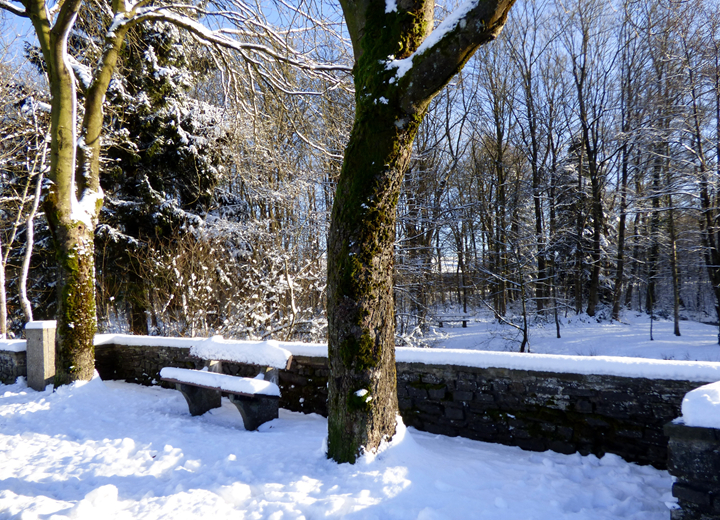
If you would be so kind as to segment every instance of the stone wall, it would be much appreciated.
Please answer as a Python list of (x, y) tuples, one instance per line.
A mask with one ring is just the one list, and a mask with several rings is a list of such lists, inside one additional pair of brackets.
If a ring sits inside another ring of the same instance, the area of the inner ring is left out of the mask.
[(534, 451), (552, 450), (558, 452), (602, 455), (613, 452), (628, 461), (666, 468), (667, 440), (663, 432), (664, 424), (680, 415), (680, 406), (685, 393), (703, 384), (698, 382), (574, 374), (494, 368), (479, 368), (398, 363), (398, 395), (400, 408), (405, 424), (429, 432), (515, 446)]
[(196, 369), (202, 367), (202, 363), (190, 358), (189, 353), (190, 348), (151, 346), (128, 346), (111, 344), (95, 346), (95, 367), (103, 380), (123, 380), (144, 385), (159, 384), (160, 380), (159, 372), (164, 367), (172, 367)]
[[(103, 380), (121, 380), (146, 385), (161, 384), (159, 373), (163, 367), (173, 367), (199, 369), (203, 366), (203, 362), (189, 356), (189, 348), (167, 347), (124, 346), (110, 344), (96, 346), (96, 368)], [(288, 410), (327, 415), (326, 401), (327, 397), (327, 359), (302, 356), (294, 356), (290, 370), (282, 370), (279, 375), (281, 392), (280, 406)], [(258, 367), (223, 362), (223, 372), (232, 375), (252, 377), (258, 375)], [(170, 387), (173, 385), (162, 383), (163, 386)]]
[(12, 384), (21, 376), (25, 377), (27, 375), (26, 366), (26, 352), (24, 351), (17, 352), (0, 350), (0, 383), (7, 384)]
[(680, 423), (668, 423), (664, 430), (669, 437), (668, 468), (671, 474), (676, 477), (672, 491), (674, 496), (678, 498), (679, 509), (671, 511), (671, 520), (720, 520), (720, 430), (710, 428), (690, 427)]
[[(399, 406), (405, 423), (420, 430), (451, 436), (459, 436), (537, 451), (551, 450), (564, 453), (596, 454), (614, 453), (629, 461), (663, 468), (667, 466), (667, 439), (663, 432), (663, 426), (680, 415), (680, 407), (684, 394), (704, 383), (699, 382), (637, 378), (602, 375), (584, 375), (537, 371), (399, 362), (397, 366)], [(96, 347), (96, 366), (103, 379), (120, 379), (147, 385), (159, 382), (159, 370), (165, 366), (200, 368), (201, 364), (189, 357), (189, 348), (103, 345)], [(327, 359), (322, 357), (294, 356), (290, 370), (280, 370), (281, 408), (327, 416), (326, 406), (328, 373)], [(257, 367), (224, 363), (224, 373), (253, 377), (258, 373)]]

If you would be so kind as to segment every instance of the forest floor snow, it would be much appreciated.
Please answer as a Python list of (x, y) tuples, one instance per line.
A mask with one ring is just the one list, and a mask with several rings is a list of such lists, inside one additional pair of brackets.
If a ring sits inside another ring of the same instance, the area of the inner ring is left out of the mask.
[(327, 461), (323, 447), (327, 426), (325, 418), (280, 410), (280, 418), (267, 423), (255, 432), (244, 431), (238, 410), (223, 398), (223, 406), (200, 417), (191, 417), (180, 392), (158, 388), (97, 379), (39, 393), (26, 387), (23, 379), (13, 385), (0, 385), (0, 519), (174, 519), (275, 519), (347, 518), (356, 519), (471, 519), (534, 520), (666, 519), (673, 502), (670, 491), (672, 479), (667, 472), (627, 463), (613, 454), (603, 457), (524, 452), (518, 448), (434, 435), (400, 427), (393, 443), (378, 455), (362, 457), (354, 466)]
[[(650, 320), (647, 314), (627, 311), (620, 322), (600, 321), (583, 314), (568, 318), (561, 318), (560, 339), (557, 338), (555, 321), (551, 319), (546, 322), (535, 321), (529, 328), (530, 351), (534, 353), (591, 356), (614, 356), (689, 361), (720, 361), (720, 346), (718, 342), (718, 326), (687, 320), (680, 322), (680, 336), (674, 336), (673, 320), (655, 319), (652, 324), (653, 341), (650, 337)], [(519, 332), (510, 326), (499, 324), (485, 313), (467, 321), (467, 329), (456, 323), (442, 327), (433, 326), (424, 338), (426, 343), (437, 348), (503, 351), (518, 351), (520, 340)]]

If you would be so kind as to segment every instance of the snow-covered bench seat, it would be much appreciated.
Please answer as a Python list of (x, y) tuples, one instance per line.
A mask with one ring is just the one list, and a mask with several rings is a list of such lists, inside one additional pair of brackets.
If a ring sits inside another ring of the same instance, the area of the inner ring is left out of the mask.
[(221, 394), (226, 392), (231, 403), (235, 405), (243, 417), (244, 425), (246, 430), (255, 430), (262, 424), (278, 417), (280, 390), (277, 384), (270, 381), (234, 376), (199, 370), (165, 367), (160, 371), (161, 380), (176, 384), (176, 389), (182, 393), (188, 404), (191, 415), (202, 415), (211, 409), (221, 407)]
[(474, 317), (473, 316), (467, 315), (436, 315), (435, 318), (440, 328), (443, 328), (444, 323), (457, 323), (462, 322), (462, 327), (467, 329), (467, 322)]
[(278, 383), (278, 369), (289, 369), (292, 362), (292, 354), (287, 350), (280, 347), (278, 342), (273, 340), (263, 341), (241, 341), (227, 340), (218, 335), (202, 340), (190, 348), (190, 356), (195, 358), (204, 360), (211, 371), (222, 372), (222, 362), (235, 363), (257, 366), (266, 379)]

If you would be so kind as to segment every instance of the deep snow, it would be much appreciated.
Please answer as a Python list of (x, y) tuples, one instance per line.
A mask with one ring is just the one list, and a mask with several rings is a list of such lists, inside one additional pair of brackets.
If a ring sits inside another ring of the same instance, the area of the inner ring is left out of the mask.
[(358, 519), (458, 519), (539, 520), (666, 519), (673, 500), (670, 493), (671, 479), (667, 472), (629, 464), (610, 454), (602, 458), (531, 452), (459, 438), (448, 438), (408, 429), (393, 445), (375, 457), (367, 456), (354, 465), (338, 465), (326, 459), (323, 446), (327, 425), (323, 417), (281, 411), (280, 418), (262, 426), (259, 432), (246, 432), (236, 408), (223, 398), (223, 407), (199, 417), (190, 417), (184, 400), (178, 391), (96, 380), (37, 393), (21, 382), (0, 387), (0, 519), (198, 519), (275, 519), (347, 518)]

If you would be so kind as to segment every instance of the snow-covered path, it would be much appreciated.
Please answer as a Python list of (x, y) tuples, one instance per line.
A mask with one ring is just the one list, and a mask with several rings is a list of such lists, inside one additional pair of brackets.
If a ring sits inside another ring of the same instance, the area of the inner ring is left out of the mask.
[(327, 425), (323, 417), (281, 411), (280, 418), (264, 425), (259, 432), (244, 432), (239, 412), (225, 400), (222, 408), (200, 417), (191, 417), (180, 392), (96, 379), (89, 383), (38, 393), (21, 383), (0, 387), (0, 519), (199, 519), (293, 519), (332, 518), (373, 519), (588, 519), (668, 519), (671, 478), (666, 472), (626, 463), (616, 456), (597, 457), (524, 452), (520, 449), (428, 434), (409, 429), (403, 438), (375, 457), (366, 457), (354, 465), (338, 465), (326, 459), (322, 447)]

